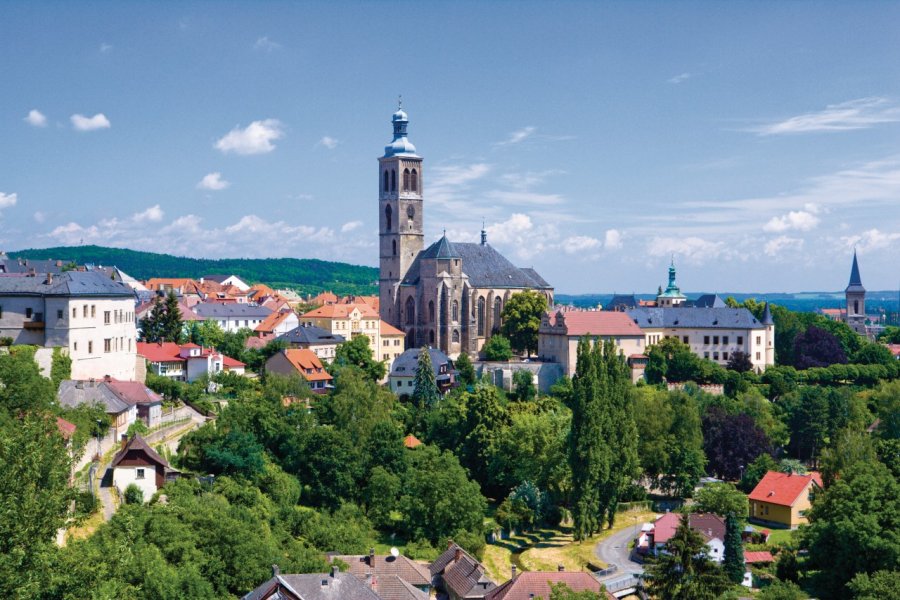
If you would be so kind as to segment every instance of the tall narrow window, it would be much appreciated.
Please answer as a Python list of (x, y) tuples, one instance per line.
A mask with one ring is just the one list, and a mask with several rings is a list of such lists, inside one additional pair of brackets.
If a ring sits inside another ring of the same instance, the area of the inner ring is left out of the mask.
[(387, 205), (385, 209), (385, 227), (386, 231), (392, 231), (392, 209), (390, 205)]
[(390, 188), (389, 187), (389, 173), (386, 169), (383, 174), (383, 190), (384, 192), (388, 192)]
[(397, 183), (396, 170), (391, 169), (391, 191), (396, 193), (397, 189)]
[(409, 191), (410, 187), (410, 169), (404, 169), (403, 174), (402, 186), (402, 190), (405, 192)]
[(479, 297), (477, 305), (477, 336), (485, 336), (485, 300), (483, 297)]
[(396, 240), (392, 240), (392, 252), (393, 256), (396, 256), (397, 254), (397, 247)]
[(455, 299), (452, 303), (452, 320), (455, 322), (459, 320), (459, 305), (458, 303)]
[(417, 170), (413, 169), (411, 172), (411, 189), (414, 193), (418, 191), (418, 177)]
[(429, 301), (428, 308), (428, 314), (429, 322), (432, 323), (434, 322), (435, 310), (434, 302), (433, 301)]
[(501, 319), (501, 315), (502, 309), (501, 300), (499, 297), (495, 297), (494, 302), (492, 320), (492, 332), (496, 332), (499, 331)]
[(413, 324), (415, 321), (415, 303), (412, 297), (409, 297), (406, 302), (406, 324)]
[(460, 342), (460, 338), (459, 331), (457, 330), (453, 330), (452, 335), (452, 342), (454, 343), (458, 343)]
[(859, 314), (859, 304), (858, 300), (854, 300), (854, 314)]

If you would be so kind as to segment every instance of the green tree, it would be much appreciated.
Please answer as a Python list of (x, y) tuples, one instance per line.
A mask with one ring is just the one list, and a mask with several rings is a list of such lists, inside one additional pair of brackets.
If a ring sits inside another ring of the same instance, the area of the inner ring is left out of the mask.
[(545, 296), (532, 290), (527, 290), (513, 295), (506, 302), (501, 315), (501, 332), (510, 342), (514, 349), (529, 356), (537, 352), (538, 332), (541, 323), (541, 319), (547, 308), (547, 301)]
[(198, 325), (194, 325), (197, 321), (194, 321), (190, 330), (190, 342), (206, 347), (210, 347), (219, 348), (222, 344), (225, 333), (216, 320), (206, 320)]
[(768, 471), (778, 471), (778, 464), (770, 454), (762, 454), (749, 465), (745, 469), (740, 484), (741, 489), (748, 494), (755, 487)]
[(722, 570), (706, 556), (706, 544), (701, 535), (690, 528), (687, 515), (682, 515), (678, 526), (666, 546), (666, 551), (660, 554), (656, 562), (649, 564), (646, 570), (649, 592), (659, 600), (713, 600), (719, 597), (730, 585)]
[(154, 297), (152, 308), (150, 313), (140, 321), (140, 340), (145, 342), (154, 343), (164, 341), (163, 336), (163, 324), (165, 320), (165, 307), (159, 295)]
[(878, 335), (878, 341), (889, 344), (900, 344), (900, 327), (894, 326), (888, 326)]
[(166, 297), (164, 309), (164, 315), (160, 325), (160, 333), (163, 341), (179, 343), (183, 335), (183, 324), (182, 317), (177, 298), (174, 291), (170, 290)]
[(482, 349), (482, 353), (485, 359), (489, 361), (507, 361), (511, 359), (513, 354), (510, 342), (507, 338), (500, 335), (493, 335), (487, 340)]
[(126, 488), (124, 494), (124, 500), (126, 504), (142, 504), (144, 501), (144, 497), (143, 490), (135, 484), (131, 483)]
[(693, 397), (683, 392), (672, 392), (669, 396), (672, 405), (673, 413), (670, 435), (674, 441), (668, 452), (667, 470), (660, 479), (660, 487), (667, 493), (680, 497), (690, 497), (698, 482), (705, 472), (706, 459), (703, 449), (703, 440), (699, 410)]
[(788, 581), (776, 581), (762, 589), (758, 595), (756, 596), (757, 600), (802, 600), (809, 597), (795, 583)]
[(522, 369), (515, 372), (513, 376), (514, 395), (517, 400), (522, 401), (533, 401), (537, 395), (537, 391), (534, 382), (534, 377), (532, 373), (526, 369)]
[(878, 571), (872, 574), (860, 573), (853, 578), (848, 585), (854, 600), (883, 600), (889, 598), (900, 598), (900, 570), (894, 570), (890, 571), (886, 570)]
[(413, 405), (419, 410), (429, 409), (435, 406), (440, 398), (440, 393), (437, 386), (434, 370), (430, 356), (430, 352), (427, 347), (419, 348), (419, 353), (414, 381), (414, 388), (412, 396)]
[(884, 344), (867, 342), (860, 347), (851, 357), (850, 362), (857, 364), (872, 364), (891, 365), (897, 360), (890, 351)]
[(469, 471), (474, 479), (492, 491), (497, 491), (496, 484), (491, 477), (490, 468), (495, 459), (502, 433), (509, 423), (509, 413), (506, 407), (506, 399), (499, 389), (489, 384), (481, 383), (476, 385), (472, 393), (467, 393), (465, 402), (466, 412), (464, 430), (465, 434), (459, 452), (460, 461)]
[(0, 355), (0, 409), (5, 409), (8, 415), (17, 417), (25, 413), (42, 413), (48, 411), (55, 402), (56, 391), (51, 381), (42, 375), (34, 358), (35, 348), (31, 346), (12, 346), (9, 354)]
[(252, 434), (238, 429), (231, 429), (226, 434), (204, 448), (205, 462), (208, 471), (213, 474), (242, 475), (252, 478), (262, 473), (264, 467), (263, 448)]
[(463, 386), (467, 386), (474, 385), (476, 378), (476, 373), (471, 359), (466, 352), (462, 352), (456, 360), (455, 365), (457, 372), (459, 383)]
[(744, 562), (743, 547), (741, 535), (741, 527), (739, 518), (733, 514), (729, 514), (726, 518), (726, 534), (724, 542), (724, 552), (723, 569), (726, 575), (731, 582), (737, 584), (742, 582), (744, 574)]
[(693, 507), (699, 512), (708, 512), (722, 516), (733, 515), (739, 521), (745, 521), (749, 515), (748, 501), (747, 496), (738, 490), (731, 483), (713, 483), (700, 489), (694, 499), (695, 503)]
[(597, 593), (589, 590), (577, 591), (572, 590), (569, 586), (562, 582), (560, 583), (550, 583), (551, 593), (549, 600), (599, 600), (603, 598), (601, 594), (605, 588), (601, 585), (601, 593)]
[(888, 469), (879, 462), (862, 462), (850, 466), (832, 486), (817, 496), (809, 513), (809, 524), (803, 533), (803, 543), (809, 550), (808, 567), (817, 572), (816, 587), (820, 596), (826, 599), (847, 597), (847, 584), (856, 574), (900, 569), (900, 485)]
[(55, 347), (52, 351), (52, 357), (50, 377), (53, 384), (54, 389), (58, 389), (60, 382), (71, 378), (71, 370), (72, 362), (71, 357), (63, 353), (61, 347)]
[(822, 450), (819, 462), (823, 483), (826, 488), (830, 487), (841, 474), (855, 464), (863, 462), (872, 462), (877, 461), (876, 449), (871, 436), (867, 432), (850, 429), (844, 429), (838, 433), (830, 446)]
[(333, 365), (342, 366), (352, 365), (360, 368), (372, 381), (379, 381), (384, 378), (386, 371), (385, 363), (374, 360), (369, 338), (364, 335), (358, 335), (339, 345), (336, 351)]

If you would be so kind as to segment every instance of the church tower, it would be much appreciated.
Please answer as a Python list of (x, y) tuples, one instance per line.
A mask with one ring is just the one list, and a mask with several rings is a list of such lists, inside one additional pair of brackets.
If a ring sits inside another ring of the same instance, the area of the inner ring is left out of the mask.
[(401, 105), (392, 116), (393, 141), (385, 147), (385, 153), (379, 160), (379, 240), (380, 262), (379, 290), (380, 298), (380, 315), (383, 320), (396, 327), (400, 327), (400, 307), (398, 297), (399, 286), (413, 262), (423, 248), (423, 187), (422, 158), (416, 154), (415, 146), (407, 139), (408, 118)]
[(853, 330), (862, 335), (866, 335), (865, 320), (866, 320), (865, 301), (866, 291), (861, 282), (861, 278), (858, 265), (856, 252), (855, 249), (853, 259), (849, 284), (845, 290), (846, 306), (846, 322)]

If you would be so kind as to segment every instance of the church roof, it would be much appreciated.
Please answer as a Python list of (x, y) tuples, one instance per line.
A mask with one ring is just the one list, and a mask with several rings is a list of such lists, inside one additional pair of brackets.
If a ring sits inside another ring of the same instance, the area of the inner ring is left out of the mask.
[[(470, 243), (451, 243), (447, 240), (447, 244), (462, 262), (462, 271), (468, 278), (470, 285), (477, 288), (552, 289), (552, 286), (532, 269), (524, 269), (517, 267), (488, 244)], [(421, 277), (421, 260), (439, 257), (426, 255), (431, 252), (438, 253), (438, 246), (445, 239), (443, 238), (417, 256), (403, 281), (403, 285), (415, 285)]]
[(753, 315), (750, 311), (744, 308), (699, 308), (676, 307), (672, 308), (639, 308), (627, 310), (626, 314), (633, 319), (636, 324), (643, 329), (652, 328), (699, 328), (722, 329), (759, 329), (764, 327)]
[(862, 286), (856, 252), (854, 251), (850, 280), (845, 292), (865, 292), (865, 288)]
[(447, 259), (458, 258), (460, 257), (453, 244), (452, 245), (444, 234), (439, 240), (434, 243), (421, 253), (421, 257), (424, 259)]

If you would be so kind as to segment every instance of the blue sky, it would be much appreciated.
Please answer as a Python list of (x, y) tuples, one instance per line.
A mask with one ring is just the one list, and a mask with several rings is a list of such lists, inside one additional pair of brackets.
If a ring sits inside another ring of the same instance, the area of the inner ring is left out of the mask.
[(446, 228), (452, 240), (475, 241), (484, 218), (490, 242), (521, 266), (535, 266), (561, 292), (651, 292), (662, 282), (674, 254), (682, 289), (713, 291), (792, 291), (844, 288), (854, 245), (858, 248), (864, 284), (870, 289), (896, 288), (900, 274), (900, 3), (724, 2), (533, 3), (519, 2), (212, 3), (6, 2), (0, 6), (0, 244), (4, 249), (90, 243), (207, 257), (315, 257), (373, 265), (377, 262), (377, 159), (390, 139), (390, 117), (400, 93), (410, 117), (410, 138), (425, 159), (426, 235), (431, 242)]

